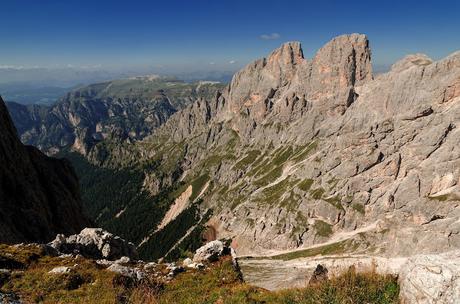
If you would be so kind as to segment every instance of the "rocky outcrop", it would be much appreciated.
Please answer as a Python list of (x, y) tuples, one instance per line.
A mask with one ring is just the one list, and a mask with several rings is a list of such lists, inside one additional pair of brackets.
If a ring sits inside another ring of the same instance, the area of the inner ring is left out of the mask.
[(61, 253), (66, 254), (73, 254), (77, 253), (89, 258), (96, 259), (116, 260), (126, 256), (132, 259), (137, 259), (137, 252), (134, 245), (100, 228), (85, 228), (80, 233), (66, 237), (61, 234), (57, 235), (56, 237), (49, 245)]
[(456, 303), (460, 297), (460, 279), (459, 275), (460, 267), (460, 252), (456, 251), (438, 255), (417, 255), (408, 259), (399, 275), (399, 280), (401, 291), (400, 295), (403, 303), (425, 304), (440, 303)]
[(0, 242), (6, 243), (27, 242), (39, 241), (44, 242), (51, 240), (57, 233), (72, 234), (91, 224), (82, 211), (78, 180), (71, 165), (68, 161), (47, 157), (36, 148), (29, 146), (25, 146), (19, 141), (15, 128), (4, 103), (0, 97)]
[(196, 250), (193, 259), (193, 263), (213, 262), (218, 260), (222, 256), (230, 254), (230, 248), (225, 245), (222, 241), (216, 240), (208, 243)]

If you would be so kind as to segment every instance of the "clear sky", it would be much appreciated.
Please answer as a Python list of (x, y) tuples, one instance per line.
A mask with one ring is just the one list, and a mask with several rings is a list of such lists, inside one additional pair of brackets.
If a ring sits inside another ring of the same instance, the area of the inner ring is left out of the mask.
[(309, 58), (326, 42), (333, 37), (345, 33), (359, 32), (367, 34), (371, 42), (374, 64), (388, 65), (407, 53), (422, 52), (436, 59), (460, 49), (460, 1), (384, 1), (350, 1), (319, 0), (315, 1), (263, 1), (239, 0), (199, 1), (188, 0), (142, 1), (101, 1), (71, 0), (45, 1), (1, 0), (0, 15), (0, 65), (48, 66), (134, 66), (139, 65), (170, 66), (187, 69), (213, 67), (226, 68), (240, 66), (265, 55), (285, 41), (297, 40), (302, 42), (305, 55)]

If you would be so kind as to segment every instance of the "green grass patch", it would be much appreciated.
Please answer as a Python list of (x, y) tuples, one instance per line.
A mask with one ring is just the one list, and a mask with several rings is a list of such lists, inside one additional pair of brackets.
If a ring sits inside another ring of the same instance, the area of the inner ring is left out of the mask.
[(198, 177), (191, 182), (192, 189), (192, 193), (190, 199), (190, 201), (194, 201), (198, 196), (204, 187), (207, 182), (209, 181), (209, 176), (206, 174), (205, 174)]
[(354, 210), (362, 214), (363, 216), (365, 213), (365, 208), (363, 204), (357, 203), (353, 203), (351, 206)]
[(292, 160), (296, 162), (299, 162), (303, 160), (308, 157), (311, 153), (312, 152), (317, 149), (318, 143), (315, 141), (314, 141), (299, 149), (301, 150), (293, 156)]
[(343, 206), (342, 206), (340, 197), (336, 195), (336, 196), (331, 197), (327, 198), (323, 198), (323, 200), (332, 205), (336, 208), (340, 210), (344, 210)]
[(260, 150), (252, 150), (248, 152), (244, 158), (237, 162), (234, 166), (235, 169), (242, 170), (246, 169), (249, 166), (254, 163), (261, 153)]
[(330, 244), (323, 246), (301, 250), (291, 252), (270, 257), (270, 259), (281, 260), (288, 261), (286, 260), (291, 260), (299, 258), (303, 258), (316, 256), (323, 255), (332, 255), (345, 253), (348, 249), (352, 247), (352, 241), (348, 240), (344, 240), (339, 242)]
[(325, 192), (326, 191), (322, 188), (318, 188), (316, 189), (315, 189), (311, 191), (310, 192), (310, 197), (316, 200), (322, 199), (323, 196)]
[(304, 180), (298, 184), (298, 188), (305, 192), (308, 192), (313, 184), (314, 183), (313, 179), (306, 179)]
[(316, 220), (314, 226), (314, 227), (316, 231), (316, 235), (323, 237), (327, 237), (331, 236), (333, 232), (332, 230), (332, 226), (329, 224), (321, 220)]

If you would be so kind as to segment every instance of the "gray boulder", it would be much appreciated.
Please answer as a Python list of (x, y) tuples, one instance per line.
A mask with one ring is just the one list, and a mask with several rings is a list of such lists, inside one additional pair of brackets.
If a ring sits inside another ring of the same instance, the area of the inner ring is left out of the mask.
[(50, 274), (61, 274), (70, 273), (72, 270), (72, 268), (65, 266), (54, 267), (51, 271), (47, 272)]
[(230, 250), (222, 241), (216, 240), (208, 243), (196, 250), (196, 252), (193, 258), (193, 262), (198, 263), (208, 262), (212, 262), (218, 260), (219, 257), (230, 253)]
[(118, 264), (115, 263), (108, 267), (107, 270), (117, 273), (123, 276), (128, 277), (135, 280), (140, 280), (144, 278), (145, 276), (144, 272), (138, 269)]
[(85, 228), (78, 234), (67, 237), (63, 235), (57, 235), (55, 239), (49, 245), (64, 254), (73, 253), (78, 253), (88, 258), (99, 259), (116, 260), (125, 257), (133, 259), (137, 259), (137, 252), (135, 246), (131, 243), (100, 228)]
[(401, 289), (400, 295), (403, 303), (426, 304), (430, 304), (434, 303), (441, 304), (452, 304), (457, 303), (460, 298), (460, 250), (439, 255), (418, 255), (410, 258), (402, 268), (399, 274), (399, 281)]

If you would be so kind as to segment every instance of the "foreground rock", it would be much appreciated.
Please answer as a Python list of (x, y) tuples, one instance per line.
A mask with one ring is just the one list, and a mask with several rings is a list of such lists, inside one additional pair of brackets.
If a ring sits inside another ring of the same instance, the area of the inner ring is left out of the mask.
[(328, 272), (327, 268), (320, 264), (318, 264), (309, 281), (309, 284), (316, 284), (320, 282), (322, 282), (328, 279)]
[(460, 298), (460, 251), (438, 255), (419, 255), (408, 259), (407, 263), (403, 267), (399, 275), (399, 280), (401, 288), (401, 298), (404, 303), (430, 304), (439, 303), (457, 303)]
[(196, 250), (196, 252), (193, 258), (193, 262), (198, 263), (209, 262), (213, 262), (218, 260), (221, 256), (230, 254), (230, 248), (225, 245), (222, 241), (216, 240), (210, 242)]
[(452, 304), (457, 302), (460, 297), (460, 250), (437, 254), (423, 254), (406, 257), (386, 257), (359, 255), (332, 255), (304, 257), (283, 260), (276, 257), (243, 258), (239, 260), (246, 283), (270, 290), (286, 289), (295, 287), (300, 288), (305, 286), (305, 279), (313, 273), (309, 283), (316, 283), (325, 280), (329, 277), (336, 277), (352, 268), (358, 272), (374, 272), (381, 275), (391, 275), (399, 279), (401, 301), (405, 304)]
[(56, 267), (49, 271), (48, 273), (53, 274), (61, 274), (70, 273), (72, 270), (72, 268), (65, 266), (58, 266), (60, 267)]
[(135, 280), (140, 280), (145, 277), (145, 273), (140, 270), (139, 269), (121, 265), (119, 264), (113, 264), (106, 269), (108, 270), (117, 273), (123, 276), (128, 277)]
[(85, 228), (78, 234), (67, 237), (63, 235), (57, 235), (55, 239), (49, 245), (64, 254), (72, 254), (77, 253), (89, 258), (96, 259), (116, 260), (125, 257), (132, 259), (136, 259), (138, 255), (135, 246), (119, 237), (112, 234), (100, 228)]

